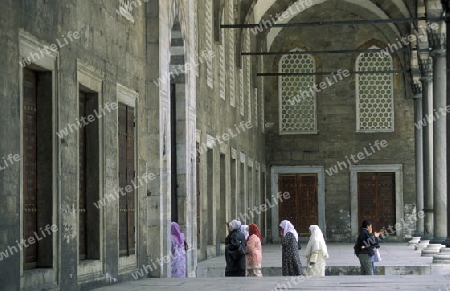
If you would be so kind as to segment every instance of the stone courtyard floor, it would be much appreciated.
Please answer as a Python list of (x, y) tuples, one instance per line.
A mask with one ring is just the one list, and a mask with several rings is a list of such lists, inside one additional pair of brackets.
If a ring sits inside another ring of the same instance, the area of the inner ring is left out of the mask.
[[(450, 291), (450, 265), (440, 265), (432, 264), (432, 257), (421, 257), (420, 253), (404, 243), (382, 243), (381, 250), (382, 262), (376, 263), (378, 276), (359, 276), (359, 261), (353, 253), (353, 244), (346, 244), (330, 243), (328, 246), (330, 257), (327, 261), (327, 277), (281, 277), (281, 253), (279, 245), (263, 245), (263, 278), (223, 278), (225, 264), (223, 255), (203, 261), (198, 263), (197, 278), (148, 278), (110, 285), (93, 290), (111, 291), (134, 290), (187, 290), (191, 291), (198, 290), (265, 290), (269, 291), (292, 290), (392, 290), (406, 290), (415, 291), (423, 290)], [(304, 248), (300, 253), (303, 265), (305, 265)]]

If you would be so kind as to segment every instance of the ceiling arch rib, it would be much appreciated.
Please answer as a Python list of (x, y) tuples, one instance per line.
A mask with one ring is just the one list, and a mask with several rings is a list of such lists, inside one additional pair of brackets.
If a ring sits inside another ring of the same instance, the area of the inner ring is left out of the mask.
[[(253, 7), (254, 17), (255, 23), (259, 22), (268, 11), (278, 0), (257, 0)], [(391, 0), (392, 4), (394, 4), (396, 8), (400, 11), (403, 17), (411, 17), (410, 13), (409, 13), (408, 9), (403, 0)], [(304, 0), (299, 0), (301, 1), (296, 1), (298, 6), (299, 5), (303, 2), (303, 3), (307, 2)], [(365, 1), (358, 1), (360, 3)], [(311, 0), (315, 2), (317, 1)], [(286, 11), (287, 9), (283, 10)], [(325, 0), (328, 1), (330, 0)]]
[[(342, 0), (348, 3), (359, 6), (369, 11), (375, 15), (380, 19), (389, 19), (389, 16), (385, 13), (378, 7), (370, 1), (366, 1), (362, 2), (359, 0)], [(270, 51), (273, 42), (282, 29), (282, 28), (278, 27), (274, 27), (270, 29), (267, 35), (267, 51)], [(281, 19), (283, 20), (274, 22), (276, 23), (288, 23), (292, 19), (301, 13), (308, 11), (304, 10), (298, 13), (289, 13), (289, 17)], [(386, 25), (393, 31), (396, 36), (400, 36), (400, 32), (393, 23)], [(326, 2), (330, 0), (315, 0), (312, 7)], [(296, 3), (299, 3), (305, 1), (303, 0), (299, 0), (290, 6), (295, 5), (300, 5)]]

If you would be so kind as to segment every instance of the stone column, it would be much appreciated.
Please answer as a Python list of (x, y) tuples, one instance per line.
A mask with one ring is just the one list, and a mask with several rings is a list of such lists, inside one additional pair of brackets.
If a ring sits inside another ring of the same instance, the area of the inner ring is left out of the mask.
[(424, 221), (424, 238), (428, 239), (432, 238), (434, 233), (433, 220), (433, 141), (433, 133), (432, 128), (427, 121), (432, 120), (433, 110), (433, 89), (432, 66), (432, 61), (428, 58), (420, 61), (420, 68), (422, 76), (421, 79), (423, 91), (422, 106), (423, 104), (423, 117), (426, 123), (422, 128), (423, 132), (423, 169), (424, 177), (423, 175), (424, 191), (424, 209), (425, 214)]
[(418, 214), (424, 207), (424, 186), (423, 182), (424, 178), (423, 165), (423, 131), (422, 127), (418, 126), (422, 120), (423, 116), (422, 107), (422, 89), (421, 85), (416, 83), (417, 84), (413, 84), (414, 104), (415, 135), (415, 154), (416, 176), (416, 210), (417, 214), (416, 221), (416, 230), (414, 234), (414, 238), (413, 243), (419, 243), (420, 237), (424, 235), (424, 217)]
[[(448, 201), (450, 201), (450, 173), (448, 170), (447, 175), (447, 238), (445, 242), (444, 242), (447, 248), (450, 248), (450, 213)], [(446, 1), (446, 7), (443, 8), (446, 12), (446, 16), (445, 20), (446, 24), (446, 31), (450, 31), (450, 3)], [(450, 104), (450, 97), (448, 94), (450, 91), (450, 80), (447, 80), (446, 86), (447, 92), (447, 106)], [(450, 132), (449, 134), (450, 127), (447, 127), (447, 151), (450, 147)], [(450, 50), (446, 50), (447, 58), (446, 60), (447, 68), (450, 68)], [(450, 115), (448, 113), (446, 117), (447, 125), (450, 121)], [(450, 165), (450, 155), (447, 153), (447, 164)], [(449, 79), (450, 75), (447, 71), (446, 78)], [(447, 34), (445, 31), (445, 38), (447, 41)]]
[(433, 170), (434, 208), (434, 237), (430, 244), (435, 243), (443, 243), (447, 236), (447, 140), (446, 107), (447, 103), (446, 96), (446, 59), (445, 34), (437, 33), (433, 31), (430, 35), (430, 43), (434, 49), (432, 51), (434, 76), (433, 89), (433, 108), (436, 119), (433, 123)]

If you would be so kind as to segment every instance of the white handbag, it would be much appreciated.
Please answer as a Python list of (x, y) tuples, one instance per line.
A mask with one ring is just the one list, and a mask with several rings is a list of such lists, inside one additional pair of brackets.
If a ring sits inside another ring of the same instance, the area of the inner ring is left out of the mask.
[(375, 248), (377, 249), (374, 249), (374, 254), (373, 258), (374, 256), (373, 261), (376, 262), (381, 262), (382, 260), (379, 250), (380, 249)]

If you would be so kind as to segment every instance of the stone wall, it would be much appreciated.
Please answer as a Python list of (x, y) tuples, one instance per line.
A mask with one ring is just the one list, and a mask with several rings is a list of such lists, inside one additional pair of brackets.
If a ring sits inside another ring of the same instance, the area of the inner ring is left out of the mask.
[[(23, 152), (21, 141), (21, 122), (22, 67), (18, 60), (32, 56), (23, 52), (33, 52), (30, 68), (38, 70), (51, 70), (53, 110), (48, 117), (54, 121), (46, 126), (50, 132), (58, 131), (77, 121), (78, 115), (78, 86), (81, 67), (88, 69), (91, 79), (100, 78), (99, 105), (118, 101), (118, 83), (140, 96), (136, 104), (137, 130), (136, 172), (138, 177), (146, 171), (147, 153), (145, 149), (147, 143), (147, 124), (143, 105), (146, 104), (146, 79), (145, 6), (135, 7), (133, 12), (134, 24), (118, 13), (119, 1), (110, 1), (103, 3), (96, 1), (27, 1), (23, 2), (7, 1), (1, 7), (10, 16), (2, 18), (2, 44), (9, 59), (3, 58), (0, 75), (4, 81), (1, 111), (2, 120), (6, 126), (2, 126), (1, 156)], [(57, 290), (77, 290), (86, 284), (103, 284), (112, 282), (131, 271), (124, 266), (119, 266), (117, 233), (118, 225), (118, 199), (100, 210), (101, 216), (101, 261), (78, 263), (78, 209), (78, 133), (74, 131), (61, 138), (52, 133), (53, 168), (49, 169), (54, 181), (45, 191), (50, 193), (52, 198), (46, 201), (52, 221), (59, 230), (53, 234), (53, 268), (40, 268), (23, 272), (22, 267), (22, 254), (16, 253), (0, 263), (1, 286), (9, 290), (34, 290), (42, 288), (53, 288)], [(0, 194), (6, 203), (1, 203), (4, 208), (1, 212), (1, 228), (5, 235), (0, 240), (0, 250), (4, 250), (21, 240), (21, 193), (22, 173), (21, 164), (17, 163), (4, 171), (0, 171)], [(100, 187), (103, 197), (110, 193), (115, 193), (118, 185), (118, 172), (117, 111), (112, 111), (101, 116), (100, 155)], [(145, 245), (144, 234), (146, 230), (146, 190), (142, 188), (135, 191), (138, 208), (136, 231), (139, 245)], [(146, 249), (140, 248), (134, 265), (146, 258)], [(57, 54), (45, 52), (44, 47), (57, 48)]]
[[(356, 111), (355, 74), (351, 75), (317, 93), (317, 134), (279, 135), (279, 124), (278, 77), (267, 77), (266, 94), (269, 99), (266, 105), (266, 121), (275, 124), (267, 132), (266, 144), (267, 164), (274, 166), (322, 166), (326, 170), (340, 162), (344, 162), (351, 154), (355, 155), (376, 141), (386, 140), (388, 146), (358, 162), (357, 165), (398, 164), (403, 165), (403, 199), (405, 204), (415, 204), (415, 181), (413, 103), (409, 87), (408, 75), (402, 74), (394, 74), (394, 104), (395, 128), (394, 132), (378, 133), (356, 133)], [(395, 34), (387, 24), (380, 29), (369, 25), (342, 25), (338, 26), (317, 26), (298, 28), (285, 28), (274, 40), (270, 51), (288, 51), (298, 48), (305, 50), (340, 50), (365, 49), (375, 44), (384, 49), (395, 39)], [(325, 219), (327, 239), (333, 241), (352, 241), (350, 218), (350, 173), (348, 167), (331, 176), (325, 174), (325, 204), (326, 210)], [(331, 72), (342, 70), (354, 71), (357, 54), (349, 52), (338, 54), (315, 54), (316, 71)], [(310, 8), (292, 20), (292, 22), (304, 22), (315, 21), (324, 10), (333, 9), (330, 2), (322, 5)], [(356, 6), (343, 4), (339, 7), (347, 12), (335, 12), (335, 19), (354, 19), (353, 12)], [(400, 53), (393, 53), (393, 70), (400, 70), (410, 66), (404, 62), (405, 56)], [(265, 65), (268, 71), (279, 71), (278, 64), (281, 56), (270, 56), (265, 59)], [(316, 78), (316, 84), (327, 80), (319, 74)], [(407, 36), (411, 33), (405, 30), (398, 33)], [(367, 20), (375, 17), (367, 12)]]
[[(214, 239), (217, 244), (223, 244), (226, 233), (225, 222), (235, 218), (239, 219), (254, 206), (260, 205), (263, 197), (262, 172), (265, 167), (264, 145), (265, 141), (260, 116), (260, 104), (255, 105), (254, 97), (252, 101), (252, 119), (248, 117), (248, 96), (245, 92), (245, 111), (244, 116), (240, 114), (240, 82), (238, 74), (241, 64), (239, 30), (218, 28), (220, 21), (214, 17), (213, 27), (212, 46), (214, 54), (213, 61), (214, 80), (212, 88), (207, 83), (206, 63), (201, 64), (199, 68), (199, 76), (197, 80), (197, 128), (198, 134), (197, 141), (201, 147), (205, 145), (212, 152), (213, 160), (212, 165), (207, 163), (207, 154), (200, 154), (198, 158), (200, 162), (200, 195), (202, 211), (200, 212), (201, 222), (200, 228), (201, 238), (198, 258), (203, 259), (208, 256), (207, 243), (207, 233), (212, 231)], [(207, 48), (206, 17), (199, 17), (198, 28), (198, 49), (200, 53)], [(229, 47), (229, 32), (234, 33), (235, 51), (235, 63), (230, 62)], [(223, 15), (227, 19), (229, 2), (225, 2), (224, 9), (218, 6), (218, 1), (214, 1), (214, 15)], [(226, 65), (225, 72), (220, 70), (220, 44), (225, 45)], [(213, 145), (212, 138), (225, 135), (230, 134), (229, 140), (220, 142)], [(221, 74), (224, 74), (225, 98), (220, 98)], [(234, 93), (230, 88), (230, 70), (235, 70)], [(263, 217), (256, 215), (245, 223), (255, 222), (261, 225)], [(214, 167), (213, 179), (208, 180), (208, 172)], [(260, 85), (252, 81), (251, 85), (253, 97), (255, 87)], [(208, 213), (213, 213), (213, 226), (208, 219)], [(199, 7), (205, 7), (205, 0), (198, 0)], [(221, 191), (221, 177), (226, 179)], [(256, 105), (258, 112), (258, 120), (254, 115)], [(222, 44), (220, 34), (224, 34), (225, 40)], [(219, 250), (216, 244), (214, 254), (218, 254)], [(251, 81), (244, 77), (244, 85)], [(261, 103), (261, 96), (259, 92), (257, 101)], [(231, 97), (235, 97), (235, 106), (231, 101)], [(225, 199), (220, 199), (221, 192), (225, 195)], [(236, 165), (236, 169), (230, 170), (232, 164)], [(221, 155), (224, 166), (221, 171)], [(213, 199), (212, 204), (208, 204), (208, 199)], [(256, 39), (252, 39), (252, 49)], [(254, 187), (249, 188), (249, 180)], [(233, 171), (236, 177), (230, 177)], [(256, 74), (253, 70), (251, 79)], [(225, 175), (220, 174), (225, 169)], [(213, 205), (212, 209), (207, 205)], [(234, 18), (238, 17), (235, 12)], [(219, 211), (225, 209), (224, 213)]]
[[(226, 67), (227, 95), (224, 100), (219, 97), (219, 60), (213, 56), (213, 89), (207, 85), (205, 55), (205, 19), (197, 10), (204, 5), (203, 1), (126, 1), (133, 7), (129, 12), (119, 9), (120, 0), (104, 3), (87, 0), (78, 3), (20, 2), (7, 1), (1, 8), (12, 17), (2, 18), (1, 44), (6, 50), (0, 74), (4, 82), (1, 111), (2, 128), (0, 148), (1, 157), (23, 153), (21, 142), (21, 122), (22, 67), (18, 61), (35, 52), (35, 59), (30, 59), (30, 68), (50, 71), (52, 76), (51, 96), (53, 109), (47, 117), (53, 120), (48, 132), (61, 130), (78, 119), (78, 85), (97, 91), (100, 104), (116, 102), (124, 98), (135, 104), (136, 120), (136, 178), (147, 172), (156, 178), (135, 191), (136, 209), (136, 255), (118, 257), (118, 200), (109, 201), (100, 211), (100, 260), (78, 262), (78, 133), (72, 132), (62, 138), (55, 136), (52, 142), (53, 164), (51, 171), (53, 183), (48, 204), (52, 221), (59, 229), (52, 237), (53, 254), (53, 268), (40, 268), (24, 272), (19, 252), (0, 262), (0, 285), (9, 290), (34, 290), (39, 287), (57, 290), (78, 290), (120, 281), (133, 280), (138, 271), (144, 277), (170, 277), (170, 241), (172, 159), (171, 136), (176, 135), (178, 219), (190, 247), (187, 253), (187, 276), (196, 276), (197, 257), (215, 256), (223, 252), (223, 240), (226, 234), (225, 222), (239, 217), (239, 213), (259, 203), (263, 196), (262, 174), (265, 169), (263, 128), (256, 118), (248, 124), (248, 116), (239, 115), (239, 106), (230, 106), (229, 71), (238, 69), (236, 63)], [(0, 253), (21, 239), (22, 187), (22, 168), (19, 162), (0, 172), (0, 195), (4, 200), (0, 217), (3, 235), (0, 239)], [(118, 116), (115, 110), (101, 118), (99, 143), (100, 199), (116, 193), (118, 182)], [(170, 128), (170, 86), (174, 65), (182, 64), (181, 59), (185, 62), (186, 73), (172, 78), (177, 84), (177, 125), (175, 133)], [(197, 197), (196, 166), (197, 159), (200, 163), (199, 172), (201, 195)], [(212, 34), (212, 53), (218, 56), (219, 46), (216, 37)], [(44, 46), (57, 45), (57, 53), (46, 54)], [(209, 154), (196, 152), (196, 142), (207, 149)], [(214, 17), (213, 32), (221, 32), (218, 19)], [(215, 0), (214, 15), (219, 15), (220, 8)], [(234, 176), (231, 180), (231, 164), (235, 165)], [(259, 215), (253, 221), (261, 224), (262, 219)], [(159, 260), (169, 260), (155, 268)], [(203, 234), (197, 237), (198, 228)], [(197, 214), (201, 218), (197, 226)], [(197, 211), (197, 198), (200, 206)]]

